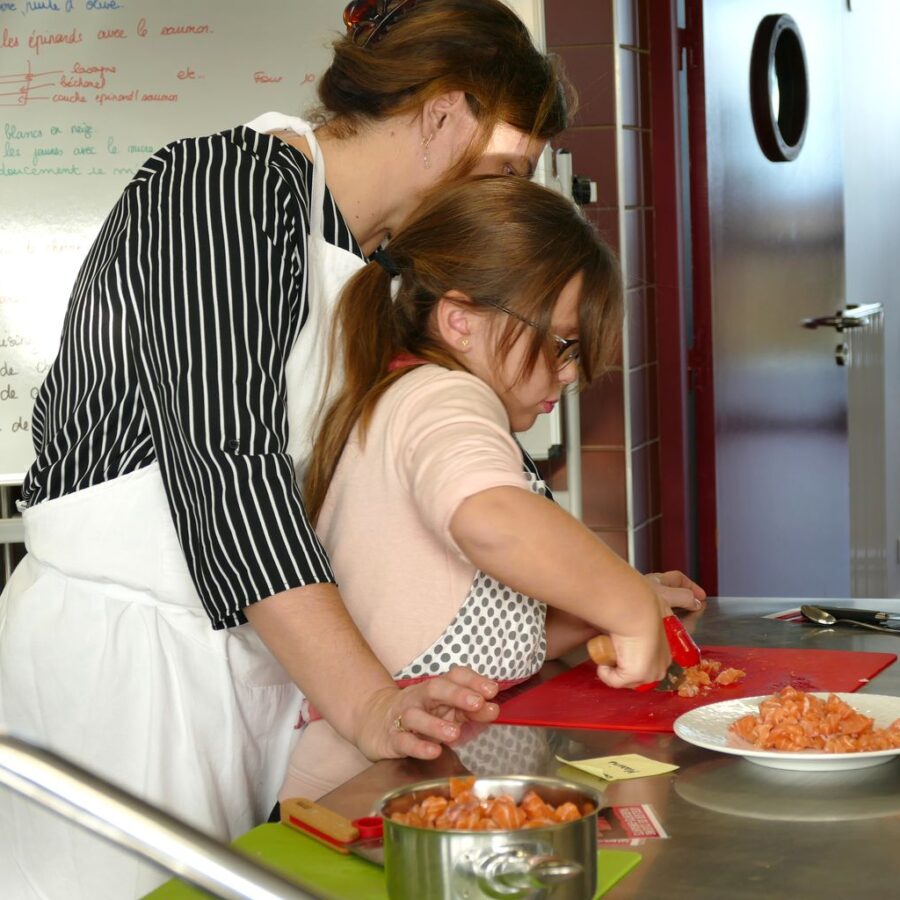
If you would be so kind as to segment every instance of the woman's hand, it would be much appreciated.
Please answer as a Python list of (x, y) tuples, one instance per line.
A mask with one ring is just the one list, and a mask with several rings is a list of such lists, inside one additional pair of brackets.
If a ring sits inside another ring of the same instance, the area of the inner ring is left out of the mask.
[(465, 667), (454, 667), (445, 675), (433, 678), (400, 690), (388, 688), (376, 692), (367, 705), (365, 718), (360, 724), (354, 743), (370, 760), (408, 756), (423, 759), (434, 759), (441, 754), (441, 744), (454, 742), (460, 735), (460, 723), (469, 720), (486, 723), (495, 720), (499, 712), (499, 706), (491, 701), (497, 693), (497, 684)]
[(672, 570), (662, 573), (651, 573), (644, 576), (650, 584), (660, 601), (668, 606), (669, 611), (678, 608), (690, 611), (695, 611), (703, 608), (707, 593), (702, 588), (681, 572), (676, 570)]

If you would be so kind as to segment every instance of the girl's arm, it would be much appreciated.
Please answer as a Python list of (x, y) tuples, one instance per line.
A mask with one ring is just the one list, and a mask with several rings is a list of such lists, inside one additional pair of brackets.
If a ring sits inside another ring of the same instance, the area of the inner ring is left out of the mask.
[[(597, 629), (589, 623), (580, 618), (551, 606), (547, 612), (546, 630), (547, 634), (547, 659), (556, 659), (588, 641), (597, 634)], [(680, 571), (673, 570), (662, 573), (651, 573), (643, 576), (660, 600), (664, 601), (670, 610), (680, 609), (695, 611), (703, 607), (706, 594), (704, 590)]]
[[(615, 669), (601, 668), (598, 675), (613, 687), (630, 687), (662, 678), (670, 659), (661, 621), (662, 604), (647, 580), (609, 548), (595, 534), (552, 501), (519, 487), (499, 486), (471, 495), (458, 506), (450, 522), (450, 532), (461, 550), (473, 564), (518, 591), (544, 601), (548, 605), (610, 634), (616, 647), (618, 661)], [(571, 618), (566, 621), (566, 630), (575, 627)]]
[(546, 626), (547, 652), (545, 657), (549, 660), (557, 659), (575, 648), (584, 644), (598, 633), (598, 629), (589, 623), (578, 617), (554, 607), (549, 607), (547, 611)]

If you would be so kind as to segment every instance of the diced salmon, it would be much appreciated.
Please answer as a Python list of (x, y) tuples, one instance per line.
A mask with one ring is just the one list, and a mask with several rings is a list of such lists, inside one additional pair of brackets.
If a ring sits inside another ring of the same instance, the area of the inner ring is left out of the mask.
[(715, 679), (715, 683), (721, 686), (726, 686), (736, 683), (745, 677), (746, 672), (736, 668), (730, 667), (718, 673)]
[(575, 804), (571, 802), (566, 802), (557, 807), (553, 815), (557, 822), (561, 822), (574, 821), (581, 818), (581, 814)]
[(476, 779), (474, 775), (467, 777), (450, 777), (448, 785), (451, 799), (456, 799), (464, 792), (470, 792), (474, 785)]
[(859, 712), (835, 694), (830, 694), (825, 700), (789, 686), (760, 702), (758, 714), (741, 717), (730, 725), (730, 731), (757, 748), (794, 752), (804, 750), (817, 750), (836, 753), (894, 749), (900, 749), (900, 719), (883, 729), (875, 729), (873, 719)]
[(429, 795), (407, 811), (391, 814), (391, 821), (425, 829), (479, 831), (533, 829), (547, 827), (578, 819), (595, 811), (592, 803), (583, 803), (581, 810), (575, 803), (565, 802), (556, 807), (546, 802), (534, 791), (529, 791), (518, 805), (512, 796), (502, 795), (493, 798), (479, 799), (472, 794), (475, 779), (451, 779), (451, 799), (438, 795)]
[(680, 697), (691, 698), (708, 692), (715, 686), (726, 686), (739, 682), (745, 675), (744, 671), (734, 668), (729, 668), (722, 670), (722, 663), (717, 660), (703, 658), (697, 666), (687, 667), (684, 671), (684, 675), (677, 692)]

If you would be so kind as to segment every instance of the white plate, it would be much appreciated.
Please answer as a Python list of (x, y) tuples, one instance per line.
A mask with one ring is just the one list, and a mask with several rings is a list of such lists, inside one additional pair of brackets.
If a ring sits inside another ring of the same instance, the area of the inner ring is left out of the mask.
[[(678, 717), (674, 724), (674, 732), (683, 740), (703, 748), (740, 756), (755, 764), (774, 768), (810, 771), (817, 770), (822, 771), (864, 768), (888, 762), (900, 754), (900, 748), (889, 750), (842, 753), (829, 753), (809, 750), (792, 752), (757, 749), (729, 732), (729, 726), (737, 719), (745, 715), (758, 713), (759, 703), (769, 695), (735, 699), (698, 707)], [(839, 697), (858, 711), (875, 719), (875, 728), (885, 728), (900, 716), (900, 697), (866, 694), (836, 693)], [(829, 696), (828, 692), (814, 694), (823, 699)]]

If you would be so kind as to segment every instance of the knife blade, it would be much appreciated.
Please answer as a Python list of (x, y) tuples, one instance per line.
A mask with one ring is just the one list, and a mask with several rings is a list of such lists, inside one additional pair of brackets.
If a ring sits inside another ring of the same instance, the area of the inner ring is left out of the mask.
[[(638, 686), (635, 690), (640, 692), (651, 690), (669, 692), (677, 690), (684, 680), (686, 668), (700, 664), (701, 655), (699, 648), (688, 633), (679, 619), (674, 614), (664, 617), (663, 624), (672, 657), (671, 662), (662, 680)], [(586, 646), (593, 661), (598, 665), (615, 665), (616, 659), (615, 647), (608, 635), (601, 634), (591, 639)]]
[(816, 607), (832, 615), (837, 619), (847, 619), (860, 621), (878, 625), (887, 625), (891, 627), (900, 628), (900, 613), (892, 613), (881, 611), (863, 609), (823, 606), (817, 603)]
[(384, 866), (383, 821), (379, 815), (350, 820), (306, 798), (289, 798), (280, 802), (280, 817), (281, 823), (300, 831), (332, 849), (343, 854), (351, 853), (379, 866)]

